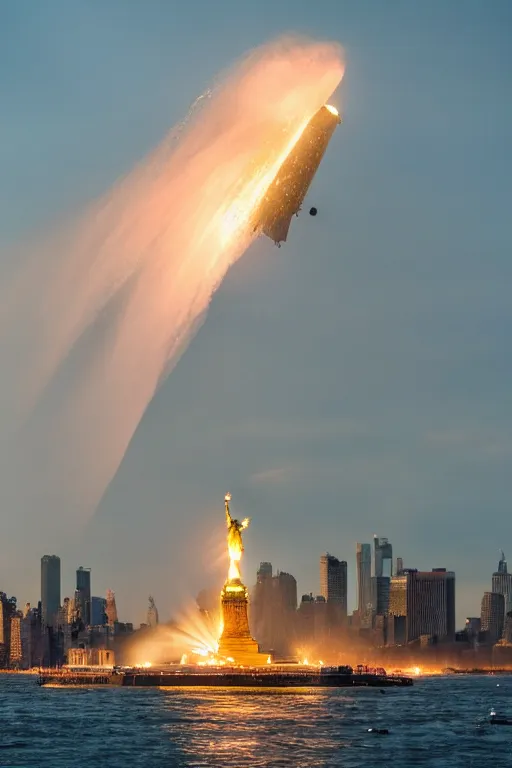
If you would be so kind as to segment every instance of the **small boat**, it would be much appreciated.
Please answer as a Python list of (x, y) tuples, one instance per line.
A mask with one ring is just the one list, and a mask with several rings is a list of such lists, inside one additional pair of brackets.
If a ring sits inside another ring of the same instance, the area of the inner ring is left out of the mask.
[(499, 725), (505, 725), (512, 726), (512, 718), (508, 718), (497, 715), (496, 711), (493, 709), (490, 713), (490, 721), (489, 719), (490, 724)]

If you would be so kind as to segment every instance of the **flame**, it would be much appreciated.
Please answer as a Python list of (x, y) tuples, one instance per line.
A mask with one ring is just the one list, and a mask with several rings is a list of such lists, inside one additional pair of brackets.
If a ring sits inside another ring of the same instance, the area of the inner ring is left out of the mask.
[(230, 554), (230, 564), (228, 574), (228, 580), (234, 580), (241, 579), (241, 576), (239, 568), (239, 563), (240, 557), (236, 561)]
[[(39, 237), (1, 258), (0, 311), (3, 349), (16, 355), (12, 362), (7, 354), (0, 395), (1, 405), (12, 403), (5, 434), (17, 433), (14, 470), (44, 455), (43, 470), (32, 473), (35, 481), (22, 489), (8, 463), (0, 462), (2, 481), (9, 480), (21, 509), (27, 508), (32, 498), (44, 499), (48, 516), (56, 510), (94, 509), (120, 463), (141, 418), (156, 389), (174, 367), (192, 337), (227, 272), (256, 238), (251, 216), (307, 122), (334, 92), (343, 75), (343, 60), (337, 45), (287, 38), (253, 51), (201, 101), (202, 105), (151, 154), (74, 224), (70, 222), (46, 239)], [(55, 487), (69, 503), (53, 505), (47, 489)], [(76, 360), (77, 375), (67, 375), (68, 360)], [(117, 396), (125, 380), (132, 384), (126, 397)], [(55, 518), (53, 528), (63, 526), (64, 519)], [(47, 423), (52, 425), (52, 441), (49, 445)]]
[[(228, 245), (250, 221), (251, 216), (261, 201), (266, 191), (276, 176), (280, 168), (301, 137), (311, 118), (312, 114), (305, 116), (299, 127), (285, 147), (283, 151), (279, 153), (276, 159), (268, 167), (268, 161), (255, 172), (253, 177), (247, 181), (239, 196), (235, 198), (222, 216), (221, 229), (221, 242), (223, 246)], [(333, 105), (325, 104), (326, 109), (333, 115), (339, 117), (339, 112)], [(227, 493), (225, 498), (227, 502), (231, 500), (231, 494)]]
[[(241, 230), (249, 224), (251, 216), (263, 198), (266, 191), (276, 176), (281, 166), (297, 143), (311, 118), (309, 114), (302, 122), (299, 127), (285, 147), (270, 166), (264, 165), (260, 167), (253, 177), (244, 186), (241, 193), (224, 213), (221, 224), (221, 243), (224, 248), (240, 234)], [(227, 493), (226, 500), (230, 500), (231, 496)], [(233, 578), (240, 578), (239, 574)]]
[(191, 653), (205, 657), (207, 657), (208, 656), (210, 652), (208, 648), (202, 647), (196, 647), (191, 649)]
[[(241, 579), (239, 564), (242, 556), (243, 549), (241, 545), (241, 539), (238, 537), (228, 537), (228, 548), (230, 563), (228, 574), (228, 579), (231, 581)], [(248, 526), (250, 521), (249, 518), (245, 518), (240, 524), (241, 530), (245, 530)]]

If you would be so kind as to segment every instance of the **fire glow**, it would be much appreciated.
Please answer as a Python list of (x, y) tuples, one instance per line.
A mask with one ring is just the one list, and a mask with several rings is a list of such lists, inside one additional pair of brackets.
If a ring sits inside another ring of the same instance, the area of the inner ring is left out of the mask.
[[(106, 487), (117, 470), (145, 409), (201, 324), (212, 297), (227, 272), (257, 236), (250, 217), (310, 119), (325, 104), (342, 79), (344, 68), (339, 45), (284, 38), (251, 52), (212, 89), (204, 93), (185, 120), (147, 158), (83, 215), (51, 235), (10, 251), (0, 261), (13, 267), (0, 275), (0, 353), (3, 357), (0, 406), (8, 448), (0, 479), (15, 520), (17, 509), (38, 509), (33, 521), (36, 541), (38, 521), (45, 520), (41, 532), (85, 521), (84, 511), (94, 510)], [(11, 562), (11, 551), (5, 546), (6, 564)], [(23, 480), (29, 473), (35, 480), (28, 486)], [(237, 564), (236, 555), (231, 560), (234, 574)]]

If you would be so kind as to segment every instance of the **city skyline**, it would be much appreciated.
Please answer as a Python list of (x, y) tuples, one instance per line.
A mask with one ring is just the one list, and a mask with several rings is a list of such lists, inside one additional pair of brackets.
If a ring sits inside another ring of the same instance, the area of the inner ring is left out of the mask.
[[(391, 659), (401, 653), (410, 659), (422, 657), (471, 665), (477, 658), (491, 660), (496, 653), (504, 664), (512, 647), (511, 581), (505, 554), (501, 550), (497, 570), (492, 573), (492, 588), (482, 595), (479, 615), (467, 616), (459, 629), (456, 620), (456, 573), (439, 567), (427, 571), (405, 566), (401, 556), (387, 570), (393, 547), (387, 538), (374, 536), (374, 567), (370, 569), (371, 591), (364, 578), (358, 578), (358, 608), (347, 613), (347, 563), (326, 552), (319, 557), (320, 592), (299, 595), (293, 574), (274, 569), (269, 561), (260, 562), (248, 607), (249, 591), (238, 576), (228, 576), (222, 591), (207, 588), (197, 595), (195, 611), (161, 621), (155, 600), (150, 594), (145, 622), (139, 625), (119, 620), (114, 592), (109, 589), (104, 597), (92, 595), (91, 569), (80, 566), (76, 571), (74, 597), (64, 597), (60, 606), (57, 599), (61, 589), (59, 556), (45, 554), (41, 559), (41, 599), (34, 607), (27, 601), (22, 609), (16, 598), (0, 590), (0, 669), (98, 663), (119, 653), (127, 661), (135, 648), (152, 647), (162, 662), (180, 658), (186, 664), (190, 654), (213, 655), (217, 660), (241, 654), (237, 662), (269, 664), (268, 659), (294, 660), (312, 655), (339, 661), (358, 652)], [(355, 553), (360, 577), (365, 573), (370, 545), (357, 542)], [(240, 639), (239, 614), (243, 613), (244, 636)], [(230, 549), (231, 561), (239, 550)], [(364, 602), (370, 590), (370, 604)]]
[[(508, 342), (512, 328), (509, 208), (510, 148), (510, 4), (442, 3), (423, 5), (325, 1), (320, 12), (312, 3), (248, 4), (243, 14), (232, 0), (205, 9), (200, 30), (192, 7), (167, 8), (155, 0), (137, 6), (114, 2), (110, 9), (51, 0), (25, 15), (16, 3), (7, 4), (0, 33), (0, 86), (4, 95), (0, 136), (0, 229), (3, 241), (18, 241), (89, 204), (152, 149), (211, 81), (243, 53), (290, 27), (314, 36), (338, 39), (346, 51), (346, 75), (334, 102), (344, 117), (306, 201), (319, 209), (315, 218), (303, 213), (293, 224), (289, 241), (279, 250), (260, 239), (230, 272), (215, 297), (203, 327), (149, 407), (99, 508), (82, 508), (71, 478), (36, 499), (31, 494), (31, 477), (44, 469), (43, 456), (35, 455), (11, 477), (6, 470), (12, 435), (1, 433), (0, 497), (6, 520), (0, 548), (0, 584), (20, 599), (37, 597), (41, 554), (54, 552), (61, 555), (63, 579), (70, 584), (81, 561), (91, 567), (100, 593), (113, 586), (124, 616), (134, 601), (143, 611), (147, 593), (153, 591), (162, 616), (178, 608), (178, 594), (155, 590), (183, 578), (191, 598), (217, 574), (222, 531), (212, 524), (222, 492), (231, 486), (242, 515), (257, 517), (244, 566), (252, 574), (264, 558), (295, 574), (302, 592), (318, 583), (318, 563), (308, 553), (328, 550), (348, 562), (349, 606), (356, 605), (354, 543), (370, 541), (373, 531), (387, 536), (406, 565), (428, 568), (445, 566), (457, 573), (458, 619), (475, 612), (475, 596), (490, 588), (487, 575), (509, 532), (512, 386)], [(45, 416), (53, 440), (55, 404), (62, 402), (59, 389), (47, 393)], [(17, 348), (3, 348), (1, 389), (17, 359)], [(83, 365), (102, 340), (94, 337), (90, 346), (75, 351)], [(26, 504), (13, 505), (11, 490), (27, 492)], [(7, 416), (14, 405), (0, 400)], [(0, 268), (8, 270), (2, 246)], [(98, 452), (108, 435), (98, 435)]]
[[(390, 579), (405, 573), (455, 573), (449, 568), (437, 566), (419, 567), (400, 555), (391, 561), (392, 545), (387, 538), (373, 536), (373, 554), (370, 543), (355, 542), (352, 559), (342, 560), (328, 551), (319, 555), (318, 579), (315, 585), (300, 584), (294, 573), (277, 568), (276, 577), (292, 577), (295, 583), (295, 593), (300, 602), (300, 595), (322, 596), (325, 600), (340, 603), (343, 616), (358, 613), (364, 624), (361, 597), (361, 590), (367, 595), (375, 613), (387, 613), (390, 597)], [(36, 600), (18, 596), (15, 589), (4, 589), (4, 593), (15, 595), (18, 603), (37, 605), (40, 600), (43, 619), (57, 613), (62, 603), (54, 610), (58, 596), (63, 595), (62, 600), (73, 600), (88, 625), (92, 616), (94, 601), (101, 599), (106, 609), (110, 595), (115, 604), (115, 591), (108, 587), (94, 590), (91, 583), (92, 569), (81, 566), (73, 570), (75, 587), (63, 591), (62, 584), (64, 580), (61, 575), (61, 558), (56, 555), (42, 555), (40, 562), (40, 578), (39, 595)], [(489, 573), (488, 585), (484, 585), (483, 594), (500, 593), (504, 596), (503, 603), (504, 619), (512, 607), (512, 573), (508, 572), (508, 567), (504, 550), (500, 549), (496, 568)], [(146, 607), (135, 607), (132, 602), (128, 611), (123, 607), (123, 614), (134, 626), (147, 620), (148, 615)], [(269, 561), (260, 561), (254, 580), (254, 588), (273, 577), (273, 564)], [(474, 600), (473, 611), (463, 612), (459, 609), (455, 615), (455, 625), (460, 628), (467, 619), (480, 612), (481, 593)], [(362, 551), (371, 556), (364, 561), (371, 566), (366, 573), (370, 585), (359, 574), (359, 559)], [(386, 557), (390, 564), (384, 566), (378, 552), (379, 548), (391, 557)], [(159, 590), (148, 584), (147, 593), (159, 594)], [(157, 619), (159, 614), (152, 597), (150, 597)], [(163, 620), (171, 621), (174, 615), (171, 611)], [(187, 607), (182, 602), (178, 607), (178, 613)], [(352, 572), (355, 581), (352, 585), (349, 576)], [(245, 577), (252, 586), (251, 578), (247, 573)], [(95, 615), (98, 615), (99, 606), (95, 605)], [(348, 597), (352, 592), (355, 596), (352, 600)], [(382, 575), (384, 569), (389, 575)], [(1, 589), (8, 586), (0, 584)], [(48, 587), (48, 578), (52, 581)]]

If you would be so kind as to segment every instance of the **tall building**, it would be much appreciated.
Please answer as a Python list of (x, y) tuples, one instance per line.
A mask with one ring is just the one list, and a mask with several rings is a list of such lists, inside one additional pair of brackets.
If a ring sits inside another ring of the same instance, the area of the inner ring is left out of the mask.
[(467, 617), (465, 621), (465, 632), (467, 640), (471, 647), (476, 648), (478, 643), (478, 639), (481, 631), (481, 617)]
[(8, 598), (4, 592), (0, 592), (0, 669), (9, 667), (10, 661), (11, 639), (11, 621), (16, 613), (16, 597)]
[(505, 599), (502, 593), (489, 592), (485, 592), (481, 604), (481, 630), (487, 633), (487, 639), (489, 643), (493, 644), (500, 640), (503, 633), (504, 621), (505, 614), (504, 609)]
[(387, 634), (387, 641), (389, 645), (401, 645), (406, 644), (408, 640), (407, 633), (408, 600), (408, 584), (409, 580), (407, 575), (400, 573), (390, 579), (389, 584)]
[(307, 645), (314, 639), (315, 631), (315, 601), (312, 593), (302, 596), (297, 614), (298, 624), (297, 628), (299, 641)]
[(98, 596), (92, 596), (91, 601), (91, 625), (95, 627), (103, 626), (107, 623), (106, 610), (106, 602), (105, 598)]
[(91, 624), (91, 569), (80, 566), (76, 572), (76, 583), (75, 602), (76, 608), (79, 612), (82, 622), (87, 626)]
[(388, 623), (391, 628), (388, 642), (397, 644), (413, 642), (423, 636), (443, 641), (455, 639), (455, 573), (440, 568), (422, 572), (412, 569), (406, 569), (401, 575), (393, 576), (390, 580), (388, 612)]
[(43, 660), (42, 655), (44, 644), (44, 636), (42, 631), (41, 616), (38, 609), (32, 608), (27, 603), (21, 625), (22, 667), (25, 669), (41, 665)]
[(396, 575), (400, 575), (403, 570), (404, 570), (403, 559), (402, 557), (397, 557), (396, 560)]
[[(326, 605), (315, 605), (315, 634), (319, 635), (324, 631), (332, 636), (336, 636), (341, 628), (346, 623), (347, 615), (347, 563), (327, 553), (320, 557), (320, 571), (321, 593)], [(321, 629), (324, 623), (325, 628)]]
[(337, 603), (341, 608), (341, 612), (345, 618), (347, 614), (347, 565), (346, 561), (342, 561), (326, 552), (320, 559), (320, 575), (321, 593), (327, 603)]
[(285, 572), (277, 571), (276, 575), (272, 576), (272, 567), (270, 563), (261, 563), (257, 573), (257, 581), (254, 589), (251, 616), (253, 623), (255, 636), (264, 652), (273, 651), (277, 657), (287, 657), (291, 652), (296, 635), (297, 587), (296, 579), (291, 575)]
[(157, 626), (159, 622), (159, 616), (157, 608), (154, 600), (152, 596), (149, 596), (149, 605), (147, 613), (147, 624), (151, 629)]
[(253, 591), (253, 598), (250, 607), (250, 616), (252, 629), (255, 637), (263, 649), (270, 650), (273, 646), (272, 624), (273, 618), (273, 571), (272, 564), (268, 562), (261, 562), (256, 575), (256, 584)]
[(297, 610), (297, 583), (294, 576), (286, 572), (278, 571), (276, 575), (273, 578), (273, 589), (277, 592), (279, 596), (277, 601), (283, 611), (294, 612)]
[(390, 578), (392, 574), (392, 546), (388, 539), (383, 537), (379, 537), (375, 535), (374, 538), (374, 577), (385, 577)]
[(373, 544), (373, 575), (371, 585), (372, 616), (374, 622), (376, 616), (385, 615), (388, 610), (388, 603), (390, 584), (390, 580), (392, 573), (392, 546), (388, 539), (374, 535)]
[(271, 562), (260, 562), (260, 566), (257, 572), (257, 583), (263, 583), (267, 578), (272, 578), (273, 574), (273, 570)]
[(108, 626), (113, 627), (118, 621), (118, 617), (115, 598), (115, 593), (110, 589), (108, 589), (106, 595), (106, 606), (105, 610), (107, 621)]
[(512, 644), (512, 611), (507, 614), (505, 621), (502, 637), (502, 641), (507, 644)]
[(498, 570), (492, 574), (492, 592), (504, 595), (504, 622), (507, 615), (512, 609), (512, 573), (508, 573), (507, 568), (507, 562), (504, 554), (502, 550), (500, 560), (498, 564)]
[(388, 608), (390, 589), (390, 576), (374, 576), (371, 580), (371, 600), (373, 617), (387, 614)]
[(13, 668), (20, 669), (23, 665), (22, 636), (21, 630), (22, 626), (23, 615), (21, 611), (17, 611), (11, 618), (10, 637), (10, 644), (9, 665)]
[(60, 608), (61, 602), (61, 562), (59, 557), (55, 555), (46, 555), (41, 558), (41, 615), (42, 623), (46, 626), (53, 626)]
[(364, 543), (356, 543), (356, 550), (357, 579), (358, 593), (358, 609), (359, 615), (362, 620), (369, 614), (371, 617), (371, 605), (372, 601), (371, 592), (371, 545)]
[(293, 575), (278, 570), (272, 578), (271, 617), (270, 638), (272, 648), (277, 658), (289, 656), (294, 650), (297, 628), (296, 624), (297, 600), (297, 582)]

